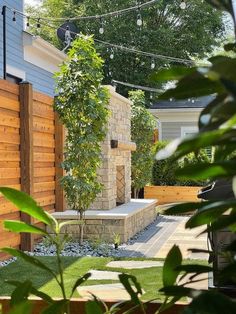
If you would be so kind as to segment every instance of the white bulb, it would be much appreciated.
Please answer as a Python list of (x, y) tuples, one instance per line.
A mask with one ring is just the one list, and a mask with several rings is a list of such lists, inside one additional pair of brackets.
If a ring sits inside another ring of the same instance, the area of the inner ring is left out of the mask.
[(114, 54), (111, 54), (110, 57), (110, 59), (114, 59)]
[(104, 28), (102, 27), (99, 28), (99, 33), (102, 34), (104, 34)]
[(155, 62), (153, 60), (151, 64), (151, 69), (154, 69), (155, 67)]
[(142, 20), (140, 13), (137, 18), (137, 26), (140, 26), (138, 27), (142, 26), (143, 23)]
[(185, 1), (183, 1), (180, 3), (180, 7), (182, 10), (186, 9), (187, 6)]

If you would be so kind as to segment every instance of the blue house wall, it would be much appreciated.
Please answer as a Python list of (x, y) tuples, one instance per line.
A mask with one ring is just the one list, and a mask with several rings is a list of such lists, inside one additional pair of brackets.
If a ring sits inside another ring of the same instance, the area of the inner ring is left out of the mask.
[[(23, 36), (24, 22), (22, 17), (16, 14), (16, 22), (12, 21), (13, 16), (13, 12), (7, 8), (7, 35), (6, 33), (7, 41), (7, 65), (15, 68), (25, 72), (25, 80), (33, 84), (33, 89), (51, 96), (55, 95), (54, 94), (54, 83), (53, 74), (35, 65), (24, 60), (23, 40)], [(6, 5), (7, 6), (23, 12), (24, 0), (0, 0), (0, 6)], [(1, 32), (0, 41), (0, 77), (3, 78), (3, 55), (2, 26), (3, 18), (1, 14), (0, 19), (0, 28)]]

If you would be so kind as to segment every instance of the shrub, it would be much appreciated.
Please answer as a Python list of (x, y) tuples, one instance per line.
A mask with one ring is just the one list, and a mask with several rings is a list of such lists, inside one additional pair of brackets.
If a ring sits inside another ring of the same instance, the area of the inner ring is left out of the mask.
[[(172, 157), (168, 159), (160, 160), (155, 160), (153, 167), (152, 176), (152, 185), (158, 185), (165, 186), (167, 185), (172, 186), (176, 185), (185, 186), (199, 186), (207, 184), (205, 180), (183, 179), (178, 178), (175, 173), (177, 169), (183, 168), (191, 165), (193, 166), (199, 163), (210, 162), (209, 158), (205, 150), (203, 148), (199, 153), (195, 153), (191, 152), (182, 158), (177, 160)], [(154, 152), (156, 153), (165, 147), (168, 143), (167, 141), (164, 141), (155, 143)]]

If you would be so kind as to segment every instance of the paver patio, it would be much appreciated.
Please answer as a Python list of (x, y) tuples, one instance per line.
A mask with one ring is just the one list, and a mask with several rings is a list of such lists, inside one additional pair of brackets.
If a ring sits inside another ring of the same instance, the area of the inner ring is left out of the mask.
[(208, 259), (208, 255), (204, 253), (191, 253), (188, 249), (194, 248), (203, 249), (207, 249), (207, 238), (206, 234), (198, 236), (204, 229), (204, 227), (197, 228), (191, 230), (185, 229), (185, 225), (189, 217), (179, 216), (168, 216), (160, 215), (157, 220), (155, 224), (153, 224), (136, 239), (134, 243), (129, 245), (125, 248), (126, 250), (126, 255), (129, 257), (141, 256), (146, 257), (150, 257), (165, 258), (168, 252), (174, 244), (179, 245), (183, 256), (183, 258), (198, 259)]

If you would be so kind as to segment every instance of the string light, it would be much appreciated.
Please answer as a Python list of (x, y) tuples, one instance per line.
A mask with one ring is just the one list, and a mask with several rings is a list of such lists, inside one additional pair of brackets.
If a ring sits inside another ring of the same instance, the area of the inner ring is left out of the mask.
[(13, 16), (12, 21), (15, 22), (16, 22), (16, 13), (17, 12), (13, 11)]
[(26, 27), (30, 27), (30, 18), (28, 16), (27, 19)]
[[(39, 19), (50, 22), (51, 21), (64, 21), (68, 20), (72, 21), (85, 20), (97, 20), (102, 18), (111, 17), (115, 16), (114, 17), (128, 13), (133, 11), (137, 11), (139, 8), (140, 10), (142, 9), (155, 4), (161, 0), (150, 0), (150, 1), (140, 4), (140, 3), (135, 6), (115, 11), (102, 14), (98, 15), (88, 16), (82, 16), (68, 17), (54, 18), (48, 17), (50, 18), (43, 17)], [(25, 14), (23, 12), (16, 10), (17, 13), (23, 15), (21, 16), (25, 16)], [(31, 18), (33, 19), (37, 19), (39, 17), (32, 16)], [(6, 7), (9, 9), (13, 11), (14, 9), (10, 7)]]
[(137, 20), (137, 26), (140, 27), (141, 27), (143, 23), (141, 13), (140, 8), (138, 9)]
[(40, 21), (40, 18), (38, 18), (37, 22), (37, 26), (36, 24), (37, 28), (39, 28), (41, 27)]
[(151, 66), (152, 71), (154, 69), (156, 65), (155, 66), (155, 61), (152, 57)]
[(185, 10), (187, 6), (185, 0), (181, 0), (180, 7), (182, 10)]
[(111, 49), (110, 59), (114, 59), (114, 51), (115, 50)]
[(163, 93), (163, 90), (158, 89), (150, 87), (149, 87), (138, 85), (133, 84), (129, 83), (116, 80), (112, 80), (112, 82), (111, 82), (114, 87), (114, 83), (116, 85), (121, 85), (133, 88), (138, 89), (145, 91), (147, 91), (153, 93)]
[(101, 35), (104, 34), (104, 23), (101, 17), (100, 19), (100, 25), (99, 32)]

